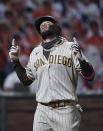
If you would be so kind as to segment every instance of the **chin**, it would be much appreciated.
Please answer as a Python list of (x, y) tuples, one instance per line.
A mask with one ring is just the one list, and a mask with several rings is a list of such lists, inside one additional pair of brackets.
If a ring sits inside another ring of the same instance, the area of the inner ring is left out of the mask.
[(41, 32), (41, 35), (43, 39), (51, 38), (61, 36), (62, 34), (61, 27), (57, 24), (53, 24), (55, 25), (51, 25), (47, 31), (43, 32)]

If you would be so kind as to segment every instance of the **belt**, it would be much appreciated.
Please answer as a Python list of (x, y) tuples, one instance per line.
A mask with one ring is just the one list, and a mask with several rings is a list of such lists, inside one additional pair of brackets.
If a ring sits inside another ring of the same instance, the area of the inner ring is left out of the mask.
[(40, 104), (54, 108), (60, 107), (64, 107), (74, 103), (75, 105), (76, 103), (77, 102), (70, 100), (58, 100), (60, 101), (55, 101), (47, 103), (40, 103)]

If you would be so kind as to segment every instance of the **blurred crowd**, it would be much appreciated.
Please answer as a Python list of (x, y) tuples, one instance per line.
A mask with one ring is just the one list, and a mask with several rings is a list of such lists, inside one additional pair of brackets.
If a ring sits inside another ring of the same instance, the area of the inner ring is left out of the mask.
[[(103, 93), (103, 0), (0, 0), (0, 88), (6, 90), (13, 90), (14, 86), (17, 81), (18, 84), (18, 80), (16, 81), (15, 75), (13, 68), (8, 55), (9, 49), (10, 51), (11, 43), (12, 39), (15, 38), (17, 44), (20, 46), (21, 50), (20, 58), (23, 66), (27, 63), (29, 55), (33, 48), (34, 48), (40, 43), (41, 39), (35, 30), (34, 23), (36, 18), (41, 17), (39, 16), (49, 15), (54, 16), (60, 24), (62, 28), (62, 32), (64, 37), (69, 40), (71, 40), (74, 35), (77, 39), (81, 49), (82, 49), (85, 55), (91, 62), (94, 67), (95, 71), (95, 77), (94, 81), (90, 82), (88, 82), (84, 80), (79, 75), (78, 90), (77, 89), (78, 94), (82, 93), (86, 94), (91, 93)], [(35, 92), (35, 90), (31, 88), (31, 92)], [(37, 81), (35, 85), (36, 87)]]

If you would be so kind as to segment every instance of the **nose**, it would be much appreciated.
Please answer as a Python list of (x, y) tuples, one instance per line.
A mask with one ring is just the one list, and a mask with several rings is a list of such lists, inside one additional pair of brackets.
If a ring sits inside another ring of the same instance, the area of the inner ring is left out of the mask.
[(48, 26), (45, 22), (44, 24), (43, 22), (42, 27), (47, 28)]
[(40, 27), (40, 28), (42, 32), (48, 30), (49, 26), (47, 23), (43, 23)]

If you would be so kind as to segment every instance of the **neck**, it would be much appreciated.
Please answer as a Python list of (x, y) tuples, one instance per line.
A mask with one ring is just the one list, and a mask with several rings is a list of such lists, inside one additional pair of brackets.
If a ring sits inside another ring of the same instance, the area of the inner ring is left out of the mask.
[(43, 42), (46, 43), (51, 41), (57, 38), (55, 37), (51, 38), (47, 38), (44, 40), (43, 38)]
[(53, 46), (61, 41), (61, 39), (62, 38), (58, 37), (59, 38), (55, 37), (52, 39), (47, 39), (47, 41), (42, 41), (42, 47), (46, 49), (49, 49), (53, 47)]

